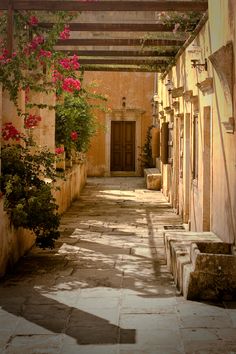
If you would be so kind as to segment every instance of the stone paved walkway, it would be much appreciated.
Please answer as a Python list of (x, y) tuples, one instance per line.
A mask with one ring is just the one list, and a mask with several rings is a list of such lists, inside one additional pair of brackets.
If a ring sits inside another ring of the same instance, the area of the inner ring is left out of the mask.
[(0, 285), (0, 352), (6, 354), (131, 354), (218, 353), (223, 354), (236, 353), (236, 303), (210, 304), (187, 301), (177, 294), (172, 278), (166, 268), (162, 233), (164, 225), (181, 224), (180, 218), (173, 213), (160, 192), (144, 190), (143, 178), (90, 178), (80, 198), (63, 217), (61, 226), (62, 236), (55, 250), (45, 251), (34, 249), (20, 261), (14, 271)]

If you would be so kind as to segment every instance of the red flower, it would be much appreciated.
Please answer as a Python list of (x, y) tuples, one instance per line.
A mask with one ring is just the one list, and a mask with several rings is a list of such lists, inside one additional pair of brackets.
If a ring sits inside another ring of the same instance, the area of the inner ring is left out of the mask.
[(26, 119), (25, 117), (25, 128), (28, 129), (36, 127), (41, 120), (41, 117), (39, 116), (30, 114)]
[(21, 136), (19, 131), (15, 128), (11, 122), (9, 123), (5, 123), (2, 129), (2, 136), (5, 141), (9, 141), (7, 140), (12, 139), (18, 141), (19, 141)]
[(7, 49), (5, 48), (0, 49), (2, 50), (2, 53), (0, 55), (0, 64), (4, 65), (9, 63), (10, 61), (11, 63), (12, 58), (13, 58), (18, 54), (15, 52), (14, 51), (11, 58), (9, 55), (9, 53)]
[(29, 101), (30, 88), (28, 85), (25, 89), (25, 102), (28, 103)]
[(52, 52), (50, 51), (45, 50), (41, 49), (40, 48), (39, 55), (40, 57), (44, 57), (51, 58), (52, 54)]
[(55, 83), (59, 82), (57, 81), (62, 81), (64, 78), (62, 74), (56, 70), (53, 70), (52, 77), (52, 81)]
[(60, 154), (64, 153), (64, 147), (56, 147), (55, 149), (55, 153), (59, 155)]
[(76, 90), (80, 90), (81, 86), (81, 84), (79, 80), (78, 79), (70, 78), (65, 78), (62, 85), (62, 89), (65, 91), (70, 92), (74, 92)]
[(32, 26), (37, 26), (39, 21), (38, 22), (38, 18), (34, 16), (31, 16), (29, 20), (29, 25)]
[(27, 55), (29, 55), (37, 49), (39, 45), (40, 45), (44, 43), (44, 37), (41, 35), (37, 35), (39, 36), (35, 36), (31, 42), (31, 44), (30, 42), (24, 50), (24, 53)]
[(70, 35), (70, 30), (68, 25), (67, 24), (64, 28), (64, 29), (60, 34), (60, 39), (64, 40), (69, 39)]
[(76, 141), (78, 138), (78, 133), (76, 131), (72, 131), (70, 135), (71, 139), (71, 140)]
[(78, 70), (80, 66), (79, 61), (78, 63), (78, 59), (79, 59), (77, 55), (75, 55), (71, 58), (64, 58), (59, 61), (59, 63), (64, 69), (69, 70)]

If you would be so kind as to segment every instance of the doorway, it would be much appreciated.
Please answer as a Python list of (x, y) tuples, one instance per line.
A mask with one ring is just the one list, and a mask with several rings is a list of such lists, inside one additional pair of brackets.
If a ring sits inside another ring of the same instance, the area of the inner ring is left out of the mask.
[(111, 158), (110, 171), (126, 171), (128, 172), (135, 171), (135, 141), (136, 121), (111, 121)]

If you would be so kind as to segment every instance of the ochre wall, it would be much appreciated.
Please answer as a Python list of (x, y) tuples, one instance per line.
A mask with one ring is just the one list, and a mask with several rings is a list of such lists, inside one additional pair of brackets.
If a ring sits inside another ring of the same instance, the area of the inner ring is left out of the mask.
[[(236, 133), (228, 133), (224, 125), (231, 117), (235, 117), (236, 104), (234, 99), (232, 104), (226, 99), (224, 89), (217, 73), (213, 67), (208, 57), (223, 46), (229, 41), (233, 41), (234, 51), (234, 67), (236, 67), (236, 53), (235, 49), (236, 39), (236, 4), (234, 0), (209, 0), (209, 19), (193, 42), (201, 47), (200, 54), (192, 53), (188, 47), (178, 60), (176, 66), (172, 68), (163, 82), (159, 81), (159, 89), (163, 102), (163, 107), (171, 106), (165, 84), (167, 79), (172, 79), (175, 88), (183, 86), (185, 92), (192, 90), (192, 99), (182, 96), (176, 99), (179, 103), (179, 108), (173, 108), (175, 133), (180, 120), (183, 119), (184, 129), (184, 149), (183, 176), (176, 175), (169, 165), (162, 165), (163, 179), (163, 191), (169, 198), (173, 206), (184, 218), (184, 222), (189, 222), (191, 230), (198, 231), (206, 231), (210, 229), (226, 242), (235, 242), (236, 238)], [(198, 179), (192, 179), (193, 163), (193, 115), (198, 113)], [(191, 59), (199, 58), (202, 64), (207, 57), (208, 70), (200, 72), (196, 69), (191, 67)], [(200, 89), (195, 85), (202, 82), (207, 78), (213, 78), (213, 88), (205, 92)], [(164, 109), (161, 121), (170, 121), (170, 115)], [(231, 73), (234, 84), (234, 97), (236, 97), (235, 70), (231, 69)], [(174, 144), (174, 159), (180, 159), (179, 151)], [(178, 190), (178, 197), (176, 203), (174, 196), (175, 186)], [(227, 61), (224, 52), (220, 61)]]
[[(126, 107), (132, 109), (134, 108), (143, 110), (146, 112), (142, 115), (141, 122), (141, 144), (144, 144), (147, 129), (152, 123), (152, 111), (151, 100), (153, 96), (154, 74), (150, 73), (111, 72), (85, 72), (84, 79), (84, 83), (89, 86), (90, 82), (95, 82), (99, 86), (94, 90), (98, 93), (108, 96), (108, 100), (107, 105), (110, 110), (118, 109), (122, 109), (122, 97), (126, 97)], [(99, 122), (102, 126), (92, 141), (90, 149), (88, 153), (88, 175), (93, 176), (103, 176), (106, 169), (106, 144), (105, 140), (106, 122), (106, 114), (103, 112), (95, 112)]]
[[(213, 76), (216, 94), (213, 100), (213, 140), (212, 163), (214, 169), (212, 175), (212, 203), (215, 207), (212, 210), (212, 230), (227, 242), (236, 242), (236, 133), (232, 134), (227, 133), (222, 123), (228, 121), (228, 118), (233, 116), (235, 121), (236, 104), (235, 100), (236, 94), (235, 78), (236, 58), (236, 4), (234, 0), (220, 0), (216, 2), (213, 0), (209, 0), (209, 7), (210, 13), (209, 17), (210, 25), (210, 47), (213, 52), (217, 50), (222, 46), (226, 45), (227, 42), (232, 40), (234, 49), (234, 71), (232, 71), (232, 76), (234, 87), (233, 99), (234, 105), (233, 109), (228, 103), (225, 98), (224, 91), (222, 94), (222, 86), (216, 71), (213, 71)], [(226, 60), (223, 54), (222, 61)]]
[[(8, 269), (12, 267), (33, 245), (35, 240), (34, 236), (27, 230), (21, 228), (17, 230), (10, 225), (9, 219), (3, 207), (4, 199), (0, 194), (0, 277), (4, 275)], [(72, 201), (76, 199), (79, 195), (86, 182), (87, 173), (86, 172), (86, 164), (82, 163), (80, 164), (75, 164), (69, 169), (65, 170), (66, 180), (60, 178), (55, 185), (61, 189), (56, 191), (53, 193), (59, 206), (59, 213), (63, 213), (70, 205)], [(54, 152), (55, 146), (55, 112), (53, 111), (42, 110), (37, 112), (43, 117), (38, 128), (36, 128), (33, 134), (38, 146), (47, 146), (50, 150)], [(16, 111), (13, 104), (9, 100), (7, 93), (2, 94), (0, 86), (0, 130), (3, 123), (12, 122), (22, 133), (23, 129), (23, 120), (17, 117)], [(49, 102), (53, 103), (53, 96), (46, 97), (42, 95), (41, 98), (41, 103)], [(19, 103), (22, 109), (24, 109), (24, 93), (20, 93)]]

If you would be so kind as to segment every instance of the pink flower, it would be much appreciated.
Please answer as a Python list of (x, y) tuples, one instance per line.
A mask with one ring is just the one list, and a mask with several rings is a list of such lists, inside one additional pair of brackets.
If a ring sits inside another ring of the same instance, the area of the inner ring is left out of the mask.
[(24, 53), (27, 55), (29, 55), (37, 49), (39, 45), (43, 44), (44, 42), (44, 37), (40, 35), (36, 36), (35, 36), (31, 42), (31, 43), (28, 44), (24, 50)]
[(13, 139), (14, 140), (19, 141), (21, 136), (19, 131), (15, 128), (11, 122), (9, 123), (5, 123), (2, 129), (2, 134), (3, 140), (8, 141), (9, 139)]
[(64, 69), (69, 70), (78, 70), (80, 66), (79, 61), (78, 63), (78, 59), (79, 59), (77, 55), (75, 55), (71, 58), (64, 58), (60, 60), (59, 59), (59, 63)]
[(70, 30), (68, 25), (67, 24), (64, 28), (64, 30), (60, 33), (59, 37), (60, 35), (60, 39), (64, 40), (69, 39), (70, 35)]
[(8, 50), (6, 48), (2, 48), (2, 54), (0, 54), (0, 64), (4, 65), (7, 64), (12, 61), (12, 58), (16, 57), (17, 53), (15, 52), (14, 51), (12, 55), (10, 58)]
[(25, 101), (26, 103), (29, 102), (29, 98), (30, 88), (31, 87), (27, 86), (24, 91), (25, 91)]
[(78, 138), (78, 133), (76, 131), (72, 131), (70, 135), (71, 139), (71, 140), (76, 141)]
[(64, 147), (56, 147), (55, 149), (55, 153), (59, 155), (60, 154), (64, 153)]
[(51, 51), (47, 51), (42, 49), (40, 49), (39, 54), (39, 56), (49, 58), (51, 58), (52, 54), (52, 52)]
[(31, 16), (29, 20), (29, 25), (32, 26), (37, 26), (39, 21), (38, 22), (38, 18), (34, 16)]
[(77, 90), (80, 90), (81, 86), (81, 84), (79, 80), (78, 79), (70, 78), (65, 78), (62, 85), (62, 89), (65, 91), (69, 92), (73, 92)]
[(62, 81), (64, 78), (62, 74), (56, 70), (53, 70), (52, 77), (52, 79), (53, 83), (57, 83), (58, 81)]
[(36, 127), (41, 120), (41, 117), (39, 116), (30, 114), (26, 119), (25, 117), (25, 127), (26, 129), (30, 129)]

